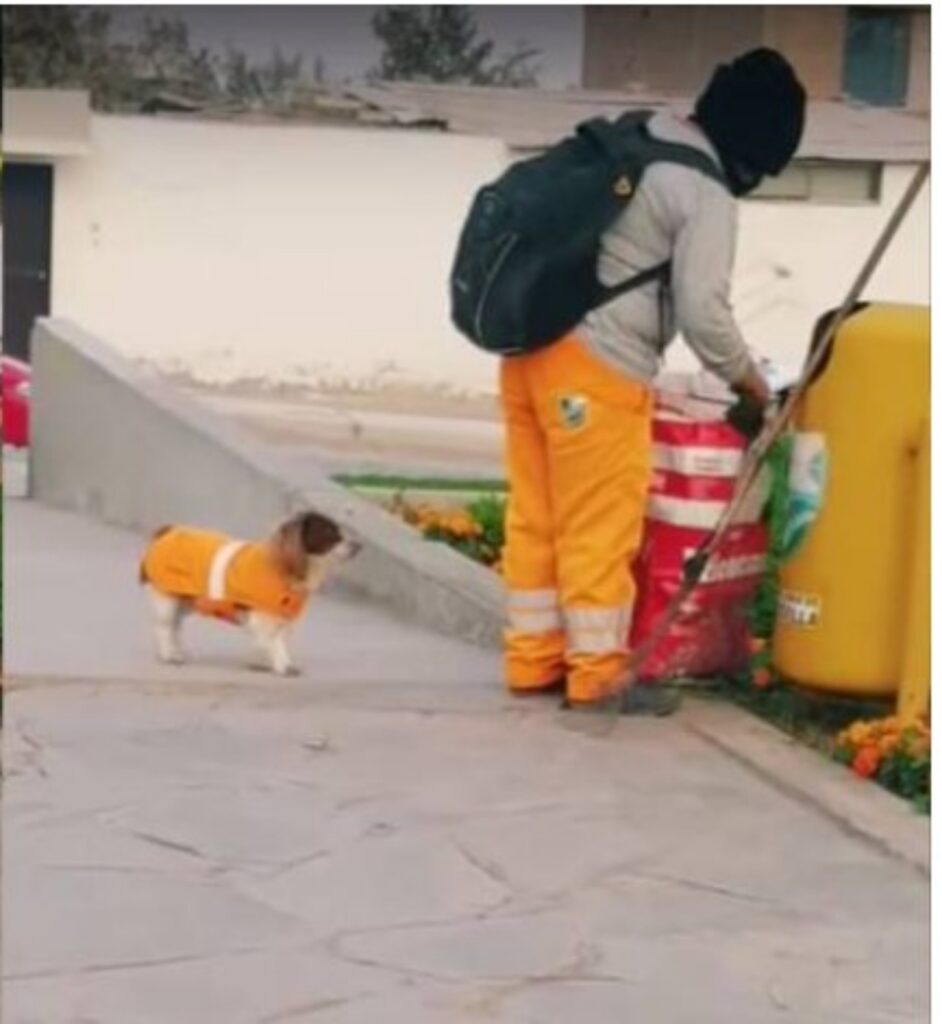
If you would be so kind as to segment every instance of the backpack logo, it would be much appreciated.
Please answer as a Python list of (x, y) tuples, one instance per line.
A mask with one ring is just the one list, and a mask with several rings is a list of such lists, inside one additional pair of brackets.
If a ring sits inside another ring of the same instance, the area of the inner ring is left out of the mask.
[(562, 425), (569, 430), (578, 430), (585, 426), (588, 420), (589, 402), (585, 396), (577, 394), (560, 396), (557, 401), (558, 411)]
[(613, 186), (614, 195), (625, 198), (632, 196), (634, 189), (633, 183), (625, 176), (620, 176), (615, 182)]

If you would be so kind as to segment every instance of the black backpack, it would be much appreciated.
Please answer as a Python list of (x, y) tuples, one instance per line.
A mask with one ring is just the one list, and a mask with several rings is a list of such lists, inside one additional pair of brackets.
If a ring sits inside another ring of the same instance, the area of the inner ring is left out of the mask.
[(596, 278), (600, 236), (624, 209), (638, 187), (645, 169), (654, 162), (669, 161), (691, 167), (726, 185), (726, 177), (710, 157), (693, 147), (656, 140), (646, 129), (651, 111), (627, 112), (614, 123), (602, 117), (582, 123), (574, 134), (539, 156), (514, 164), (498, 180), (478, 190), (464, 225), (450, 278), (451, 314), (455, 326), (477, 346), (496, 355), (512, 355), (533, 351), (553, 342), (575, 327), (588, 311), (650, 281), (669, 279), (670, 262), (651, 268), (613, 287), (605, 287)]

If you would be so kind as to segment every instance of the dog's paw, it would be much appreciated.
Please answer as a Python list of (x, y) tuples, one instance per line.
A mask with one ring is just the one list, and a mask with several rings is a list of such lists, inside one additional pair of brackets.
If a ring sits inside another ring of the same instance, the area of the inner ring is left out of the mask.
[(158, 654), (158, 660), (164, 664), (174, 666), (180, 666), (184, 664), (186, 660), (183, 654), (179, 652), (170, 652)]
[(280, 666), (274, 670), (276, 674), (284, 678), (301, 676), (301, 670), (296, 666), (292, 664), (285, 666)]

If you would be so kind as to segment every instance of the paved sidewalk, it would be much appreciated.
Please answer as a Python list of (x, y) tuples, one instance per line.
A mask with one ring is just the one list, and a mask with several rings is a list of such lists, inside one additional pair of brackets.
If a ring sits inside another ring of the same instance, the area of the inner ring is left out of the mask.
[(219, 627), (194, 633), (192, 647), (210, 659), (177, 675), (154, 669), (147, 646), (143, 602), (133, 583), (137, 538), (25, 503), (8, 501), (5, 565), (9, 631), (4, 810), (4, 1023), (13, 1024), (456, 1024), (460, 1022), (706, 1024), (921, 1024), (928, 1020), (928, 886), (924, 878), (768, 784), (678, 721), (622, 723), (606, 741), (563, 730), (548, 703), (511, 703), (498, 689), (495, 656), (397, 623), (380, 610), (329, 598), (319, 603), (299, 639), (309, 672), (296, 682), (276, 682), (243, 670), (238, 637)]

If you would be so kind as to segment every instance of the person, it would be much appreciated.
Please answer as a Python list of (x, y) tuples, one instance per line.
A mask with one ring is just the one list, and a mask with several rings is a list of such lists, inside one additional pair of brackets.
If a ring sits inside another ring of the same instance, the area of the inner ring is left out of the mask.
[[(699, 148), (720, 165), (729, 188), (696, 169), (669, 162), (654, 163), (645, 173), (630, 204), (602, 237), (597, 271), (603, 284), (613, 284), (670, 259), (670, 280), (638, 288), (589, 313), (574, 331), (542, 350), (502, 359), (500, 389), (506, 429), (506, 459), (510, 486), (503, 567), (508, 593), (508, 623), (505, 632), (505, 679), (511, 693), (525, 695), (564, 687), (569, 705), (591, 705), (625, 688), (630, 672), (628, 644), (634, 592), (631, 564), (640, 546), (652, 460), (652, 384), (669, 339), (679, 330), (705, 368), (763, 407), (771, 400), (767, 385), (751, 358), (731, 311), (730, 292), (736, 237), (736, 198), (751, 193), (764, 177), (781, 172), (797, 150), (804, 126), (805, 91), (784, 56), (761, 48), (717, 68), (687, 120), (663, 111), (653, 115), (648, 128), (655, 137)], [(626, 689), (625, 709), (665, 713), (667, 692), (642, 686)]]

